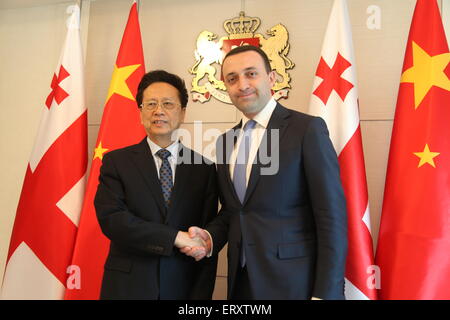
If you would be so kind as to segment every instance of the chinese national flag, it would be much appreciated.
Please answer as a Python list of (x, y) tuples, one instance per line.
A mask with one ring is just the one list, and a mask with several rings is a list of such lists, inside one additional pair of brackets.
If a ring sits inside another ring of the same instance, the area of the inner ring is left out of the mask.
[(345, 275), (345, 299), (376, 299), (377, 297), (374, 283), (370, 279), (373, 262), (373, 246), (371, 234), (368, 196), (359, 115), (356, 71), (351, 29), (346, 0), (335, 0), (330, 16), (322, 48), (321, 57), (317, 69), (309, 109), (310, 114), (322, 117), (326, 121), (332, 142), (338, 156), (341, 173), (341, 177), (347, 204), (348, 226), (348, 252)]
[(51, 83), (51, 91), (46, 100), (33, 150), (28, 165), (16, 214), (14, 226), (11, 238), (1, 295), (2, 299), (63, 299), (68, 269), (71, 261), (85, 188), (85, 180), (87, 168), (87, 113), (84, 96), (84, 67), (79, 30), (80, 10), (78, 6), (71, 6), (72, 14), (67, 23), (68, 31), (58, 64)]
[(401, 77), (390, 148), (376, 261), (381, 270), (381, 284), (380, 295), (382, 299), (450, 299), (450, 124), (450, 55), (438, 6), (435, 0), (417, 0), (409, 35)]
[(142, 43), (136, 3), (134, 3), (131, 8), (114, 69), (108, 93), (93, 158), (85, 196), (72, 264), (75, 268), (69, 279), (65, 299), (99, 299), (104, 263), (109, 250), (109, 241), (102, 233), (97, 220), (93, 201), (97, 190), (99, 173), (104, 153), (116, 149), (137, 143), (145, 137), (145, 132), (140, 122), (139, 111), (135, 99), (138, 85), (145, 71)]

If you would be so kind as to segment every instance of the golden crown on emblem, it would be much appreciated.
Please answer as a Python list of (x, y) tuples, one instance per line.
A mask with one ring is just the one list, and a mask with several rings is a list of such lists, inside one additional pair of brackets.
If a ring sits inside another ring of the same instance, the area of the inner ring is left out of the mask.
[(229, 39), (250, 38), (254, 37), (254, 33), (258, 28), (260, 24), (260, 19), (256, 17), (247, 17), (243, 11), (241, 11), (238, 17), (226, 20), (223, 25), (224, 29), (226, 30), (229, 35), (228, 37)]

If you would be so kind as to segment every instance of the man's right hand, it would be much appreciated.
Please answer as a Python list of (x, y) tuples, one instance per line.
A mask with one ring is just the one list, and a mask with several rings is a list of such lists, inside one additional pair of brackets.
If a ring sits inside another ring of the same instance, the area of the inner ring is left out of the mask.
[[(202, 238), (197, 236), (191, 237), (188, 232), (179, 231), (177, 234), (174, 245), (179, 248), (181, 252), (185, 253), (183, 250), (191, 254), (186, 254), (193, 257), (198, 261), (202, 258), (207, 254), (207, 246), (205, 242)], [(197, 256), (201, 258), (197, 259)]]
[(180, 248), (180, 251), (188, 256), (194, 257), (197, 262), (202, 259), (210, 253), (212, 245), (211, 239), (209, 235), (205, 230), (194, 226), (189, 228), (188, 233), (189, 231), (189, 236), (192, 240), (196, 239), (200, 239), (203, 243), (203, 247), (193, 246), (190, 247), (188, 246)]

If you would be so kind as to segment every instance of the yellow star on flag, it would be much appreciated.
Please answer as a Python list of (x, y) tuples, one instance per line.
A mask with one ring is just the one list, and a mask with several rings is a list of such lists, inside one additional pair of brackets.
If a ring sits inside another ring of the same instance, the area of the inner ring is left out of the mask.
[(132, 65), (121, 67), (120, 68), (115, 65), (106, 101), (108, 101), (111, 96), (115, 93), (131, 100), (135, 101), (135, 98), (131, 92), (126, 82), (129, 76), (138, 68), (139, 68), (140, 64), (135, 64), (137, 65)]
[(95, 147), (94, 154), (95, 152), (93, 160), (96, 160), (94, 159), (99, 158), (101, 161), (103, 158), (103, 156), (105, 152), (110, 150), (102, 147), (102, 143), (101, 140), (96, 148)]
[(431, 152), (429, 148), (428, 144), (426, 144), (424, 149), (423, 152), (414, 152), (414, 156), (415, 155), (420, 158), (420, 162), (419, 163), (418, 168), (427, 163), (434, 167), (435, 169), (435, 164), (433, 158), (439, 155), (441, 153), (435, 152)]
[(412, 44), (413, 58), (413, 66), (404, 72), (401, 77), (401, 83), (414, 83), (414, 94), (415, 108), (416, 110), (432, 86), (436, 86), (450, 91), (450, 80), (444, 72), (450, 60), (450, 53), (445, 53), (431, 56), (417, 44), (413, 40)]

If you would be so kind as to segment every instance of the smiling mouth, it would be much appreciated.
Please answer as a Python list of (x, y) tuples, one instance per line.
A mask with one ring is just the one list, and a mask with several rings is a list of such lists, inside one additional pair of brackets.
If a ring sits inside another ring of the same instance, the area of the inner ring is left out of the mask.
[(152, 123), (155, 124), (164, 124), (168, 122), (169, 121), (163, 120), (153, 120)]
[(250, 92), (248, 93), (239, 95), (239, 98), (246, 98), (254, 95), (254, 92)]

